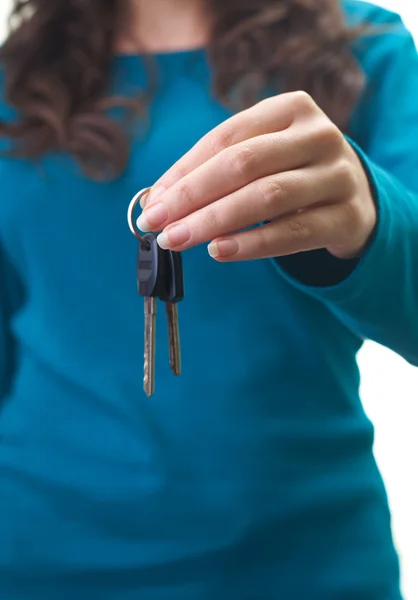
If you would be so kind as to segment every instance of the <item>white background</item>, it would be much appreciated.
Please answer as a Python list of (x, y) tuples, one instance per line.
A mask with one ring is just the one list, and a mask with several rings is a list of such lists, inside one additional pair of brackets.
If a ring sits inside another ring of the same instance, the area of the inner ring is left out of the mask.
[[(403, 584), (405, 600), (418, 600), (418, 456), (418, 371), (389, 351), (370, 343), (365, 345), (360, 355), (360, 362), (362, 370), (362, 395), (365, 407), (376, 428), (375, 452), (387, 485), (392, 509), (394, 531), (402, 562)], [(405, 22), (418, 39), (418, 16), (416, 0), (376, 0), (378, 4), (402, 14)], [(0, 0), (0, 38), (5, 35), (6, 14), (10, 5), (9, 0)]]

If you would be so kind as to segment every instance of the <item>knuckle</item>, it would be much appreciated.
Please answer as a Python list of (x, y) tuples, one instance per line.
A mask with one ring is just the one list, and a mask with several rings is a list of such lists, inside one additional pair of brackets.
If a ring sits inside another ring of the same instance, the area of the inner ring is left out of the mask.
[(253, 246), (257, 256), (269, 256), (271, 253), (269, 246), (265, 228), (263, 227), (259, 227), (254, 230), (254, 242)]
[(195, 197), (192, 187), (187, 183), (182, 182), (177, 186), (176, 190), (176, 194), (179, 199), (179, 203), (182, 209), (192, 209), (194, 205)]
[(334, 155), (339, 153), (343, 147), (344, 139), (340, 131), (337, 126), (327, 119), (321, 119), (321, 122), (317, 124), (314, 130), (314, 136), (317, 147), (323, 150), (331, 152)]
[(233, 170), (240, 175), (244, 175), (250, 173), (253, 169), (256, 157), (256, 154), (253, 148), (247, 144), (243, 144), (232, 149), (225, 153), (229, 163)]
[(182, 179), (187, 175), (186, 167), (181, 164), (175, 164), (170, 171), (169, 175), (164, 177), (160, 179), (160, 184), (165, 187), (169, 187)]
[(216, 130), (212, 134), (208, 136), (208, 141), (212, 155), (215, 156), (227, 148), (233, 145), (235, 140), (236, 134), (235, 130), (230, 127), (223, 126)]
[(311, 239), (313, 235), (313, 230), (311, 225), (307, 222), (302, 222), (300, 219), (294, 218), (289, 220), (287, 225), (290, 236), (294, 241), (299, 242), (305, 242)]
[(173, 178), (179, 180), (186, 176), (187, 174), (187, 172), (186, 167), (179, 164), (180, 165), (176, 165), (173, 170)]
[(291, 101), (297, 113), (302, 114), (310, 113), (316, 110), (316, 105), (312, 97), (305, 91), (300, 90), (298, 91), (292, 92), (291, 97)]
[(285, 200), (287, 193), (286, 188), (278, 177), (274, 178), (270, 178), (266, 180), (262, 180), (257, 183), (255, 187), (259, 202), (269, 211)]
[(336, 166), (336, 174), (339, 180), (341, 192), (346, 196), (353, 193), (357, 186), (357, 178), (354, 170), (352, 165), (348, 159), (341, 159)]

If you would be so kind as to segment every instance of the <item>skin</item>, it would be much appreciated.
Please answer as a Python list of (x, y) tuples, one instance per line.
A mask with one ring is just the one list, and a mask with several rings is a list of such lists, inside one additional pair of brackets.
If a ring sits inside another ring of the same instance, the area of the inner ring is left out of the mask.
[[(376, 227), (377, 210), (366, 174), (356, 153), (342, 134), (305, 92), (294, 92), (267, 99), (227, 120), (205, 136), (155, 183), (145, 201), (144, 209), (137, 223), (139, 230), (161, 232), (158, 238), (161, 247), (182, 251), (207, 242), (210, 256), (220, 262), (258, 259), (324, 248), (340, 259), (361, 256)], [(152, 51), (194, 48), (208, 39), (207, 22), (203, 4), (193, 0), (180, 0), (175, 3), (159, 0), (152, 3), (136, 0), (137, 14), (147, 12), (148, 28), (154, 27)], [(164, 21), (168, 28), (159, 38), (162, 2), (171, 15)], [(178, 36), (179, 23), (184, 23), (184, 30)], [(171, 37), (170, 23), (176, 23)], [(247, 231), (241, 230), (268, 222)]]
[(135, 54), (141, 51), (156, 53), (202, 48), (206, 45), (210, 35), (211, 23), (210, 15), (207, 10), (207, 0), (138, 0), (131, 0), (126, 20), (121, 29), (121, 34), (116, 41), (116, 52), (122, 54)]

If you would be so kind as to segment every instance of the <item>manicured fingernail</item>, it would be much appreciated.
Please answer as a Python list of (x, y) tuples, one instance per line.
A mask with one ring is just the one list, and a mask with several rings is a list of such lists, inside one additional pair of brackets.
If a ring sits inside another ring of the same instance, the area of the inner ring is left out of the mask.
[(221, 240), (217, 242), (213, 242), (209, 244), (208, 248), (208, 252), (211, 257), (215, 259), (218, 258), (222, 258), (231, 256), (237, 253), (239, 249), (239, 245), (237, 240), (230, 239), (226, 240)]
[(151, 188), (150, 192), (142, 197), (140, 203), (141, 208), (144, 209), (146, 205), (150, 203), (151, 201), (154, 202), (167, 190), (162, 186), (156, 186)]
[(144, 210), (140, 216), (137, 221), (137, 226), (140, 231), (146, 232), (151, 230), (156, 229), (166, 221), (168, 217), (168, 212), (166, 206), (160, 202)]
[(184, 224), (180, 224), (172, 227), (164, 231), (158, 236), (157, 241), (159, 245), (162, 249), (170, 249), (178, 247), (186, 243), (190, 238), (190, 231), (188, 227)]

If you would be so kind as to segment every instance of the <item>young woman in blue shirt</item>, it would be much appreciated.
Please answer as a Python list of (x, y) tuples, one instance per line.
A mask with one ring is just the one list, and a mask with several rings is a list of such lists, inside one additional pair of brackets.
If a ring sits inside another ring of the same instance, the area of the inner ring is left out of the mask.
[[(373, 428), (361, 406), (356, 355), (365, 339), (376, 340), (418, 366), (418, 59), (413, 40), (397, 15), (358, 0), (246, 0), (152, 0), (16, 1), (11, 33), (1, 50), (0, 158), (0, 598), (6, 600), (210, 600), (400, 600), (399, 565), (393, 541), (386, 492), (373, 456)], [(162, 247), (183, 251), (186, 296), (180, 310), (184, 373), (178, 379), (171, 376), (167, 358), (167, 334), (162, 313), (158, 321), (155, 395), (148, 399), (142, 390), (143, 314), (136, 287), (136, 241), (127, 228), (126, 211), (132, 195), (151, 185), (138, 226), (157, 232)]]

